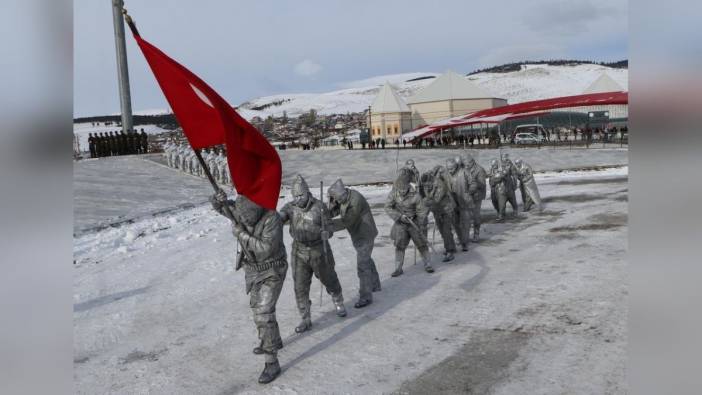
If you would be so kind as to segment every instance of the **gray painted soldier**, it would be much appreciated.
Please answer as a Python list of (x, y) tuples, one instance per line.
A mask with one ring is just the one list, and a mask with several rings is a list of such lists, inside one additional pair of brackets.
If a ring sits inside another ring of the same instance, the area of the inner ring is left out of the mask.
[(471, 179), (465, 168), (461, 167), (462, 160), (452, 159), (448, 159), (446, 165), (448, 172), (449, 190), (456, 204), (453, 218), (454, 222), (454, 227), (458, 235), (461, 245), (463, 251), (468, 251), (469, 237), (469, 229), (474, 208), (474, 204), (473, 199), (470, 194), (471, 186)]
[(356, 251), (357, 265), (357, 273), (359, 280), (359, 298), (353, 307), (361, 308), (371, 304), (373, 300), (373, 292), (381, 291), (381, 284), (375, 263), (371, 256), (374, 246), (374, 241), (378, 232), (369, 204), (363, 195), (358, 191), (345, 187), (341, 179), (337, 179), (327, 191), (330, 198), (330, 217), (340, 216), (332, 220), (334, 233), (346, 228), (350, 236), (353, 246)]
[(502, 167), (508, 175), (506, 184), (507, 190), (507, 201), (512, 207), (515, 217), (518, 213), (518, 208), (516, 196), (516, 192), (518, 184), (518, 172), (516, 167), (510, 159), (508, 153), (504, 153), (501, 158), (502, 162)]
[(444, 244), (444, 255), (443, 262), (449, 262), (453, 260), (456, 249), (455, 241), (452, 233), (453, 219), (456, 205), (449, 191), (446, 179), (446, 169), (442, 166), (437, 166), (429, 172), (424, 173), (421, 177), (420, 192), (429, 211), (433, 214), (436, 228), (438, 228)]
[(216, 211), (232, 220), (232, 232), (242, 247), (237, 259), (236, 269), (244, 268), (246, 287), (246, 293), (250, 295), (250, 306), (253, 312), (253, 319), (257, 329), (260, 345), (254, 348), (254, 354), (263, 354), (265, 358), (265, 367), (259, 378), (260, 383), (272, 382), (281, 372), (277, 354), (283, 345), (276, 317), (276, 305), (282, 289), (288, 267), (283, 239), (283, 228), (282, 221), (276, 211), (263, 208), (242, 195), (237, 198), (236, 202), (228, 200), (221, 189), (211, 200), (212, 206)]
[[(490, 176), (489, 181), (491, 189), (491, 198), (493, 206), (497, 212), (497, 222), (501, 222), (505, 219), (506, 211), (506, 204), (509, 199), (509, 194), (508, 192), (512, 185), (511, 175), (508, 169), (502, 168), (501, 170), (497, 159), (493, 159), (491, 162)], [(516, 215), (516, 211), (512, 212)]]
[(473, 205), (471, 217), (471, 223), (473, 230), (472, 242), (478, 242), (481, 224), (481, 211), (482, 201), (486, 198), (487, 182), (487, 175), (485, 169), (476, 162), (472, 156), (467, 154), (464, 160), (465, 170), (468, 174), (471, 180), (471, 183), (469, 189), (469, 194), (473, 200)]
[(538, 189), (536, 184), (531, 166), (519, 159), (515, 160), (515, 166), (517, 170), (517, 175), (520, 182), (520, 190), (522, 198), (524, 211), (529, 211), (534, 205), (540, 212), (542, 209), (542, 203)]
[(332, 223), (325, 205), (320, 201), (313, 197), (306, 182), (301, 176), (297, 175), (292, 185), (292, 191), (293, 201), (286, 204), (280, 211), (280, 216), (284, 224), (289, 223), (289, 231), (293, 240), (291, 256), (291, 262), (297, 306), (302, 319), (300, 324), (294, 329), (298, 333), (306, 331), (312, 327), (311, 314), (310, 288), (313, 275), (319, 279), (331, 296), (338, 316), (343, 318), (347, 314), (343, 302), (342, 288), (335, 270), (335, 263), (328, 240), (332, 232)]
[(426, 237), (426, 231), (428, 211), (418, 191), (414, 189), (410, 183), (412, 176), (410, 171), (401, 171), (393, 187), (388, 196), (384, 207), (386, 212), (394, 221), (391, 231), (391, 237), (395, 246), (395, 270), (390, 276), (395, 277), (402, 275), (405, 252), (411, 238), (414, 244), (421, 254), (425, 271), (431, 273), (435, 270), (432, 267)]

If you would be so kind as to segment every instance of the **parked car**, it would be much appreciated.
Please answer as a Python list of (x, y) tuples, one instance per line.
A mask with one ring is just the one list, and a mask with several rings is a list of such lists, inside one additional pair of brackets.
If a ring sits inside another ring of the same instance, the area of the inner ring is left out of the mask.
[(539, 140), (537, 136), (532, 133), (517, 133), (515, 136), (514, 140), (515, 144), (538, 144), (540, 140)]
[(522, 133), (526, 133), (534, 135), (537, 139), (538, 142), (542, 142), (545, 140), (546, 132), (542, 124), (525, 124), (517, 126), (514, 130), (515, 142), (516, 144), (516, 135)]

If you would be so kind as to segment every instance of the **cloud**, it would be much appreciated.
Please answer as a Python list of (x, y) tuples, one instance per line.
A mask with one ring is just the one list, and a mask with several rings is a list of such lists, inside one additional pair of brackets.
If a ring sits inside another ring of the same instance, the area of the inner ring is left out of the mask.
[(295, 65), (294, 70), (296, 74), (307, 77), (312, 76), (316, 74), (322, 70), (322, 66), (313, 61), (309, 59), (306, 59)]
[(543, 3), (533, 5), (527, 14), (524, 23), (533, 31), (543, 33), (567, 35), (574, 35), (592, 30), (594, 24), (602, 19), (618, 15), (620, 14), (619, 10), (612, 6), (606, 3), (598, 4), (590, 0), (581, 0), (565, 2), (549, 0)]

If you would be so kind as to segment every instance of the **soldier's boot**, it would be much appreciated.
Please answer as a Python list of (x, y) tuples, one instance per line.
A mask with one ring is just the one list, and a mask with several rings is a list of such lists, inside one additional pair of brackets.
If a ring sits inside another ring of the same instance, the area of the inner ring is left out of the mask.
[(393, 277), (397, 277), (403, 274), (403, 270), (402, 269), (404, 260), (405, 252), (404, 250), (396, 249), (395, 252), (395, 271), (390, 275)]
[(425, 251), (420, 251), (422, 258), (424, 266), (424, 270), (429, 273), (433, 273), (434, 271), (433, 267), (431, 265), (430, 259), (430, 255), (428, 250), (423, 250)]
[(480, 226), (478, 225), (476, 226), (474, 226), (474, 230), (472, 240), (476, 244), (479, 240)]
[(271, 382), (277, 378), (280, 374), (281, 370), (277, 356), (273, 355), (266, 355), (266, 360), (264, 369), (259, 377), (258, 382), (262, 384), (266, 384)]
[(262, 349), (261, 344), (253, 349), (253, 354), (259, 355), (264, 354), (264, 350)]
[[(253, 349), (253, 353), (257, 355), (260, 355), (265, 353), (265, 352), (262, 347), (262, 341), (258, 346)], [(281, 342), (276, 345), (276, 349), (278, 349), (278, 350), (283, 348), (283, 343)]]
[(443, 257), (442, 262), (448, 262), (453, 261), (455, 257), (454, 256), (453, 252), (446, 252)]
[(332, 296), (332, 299), (335, 306), (336, 311), (336, 315), (339, 317), (346, 317), (347, 313), (343, 301), (343, 296), (340, 292), (337, 296)]
[(311, 301), (307, 301), (309, 302), (303, 307), (299, 308), (302, 318), (301, 322), (295, 329), (295, 333), (301, 333), (306, 331), (310, 329), (312, 325), (311, 318)]
[(462, 243), (461, 246), (462, 251), (465, 252), (469, 251), (468, 243)]
[(373, 283), (374, 283), (373, 287), (372, 292), (379, 292), (383, 289), (382, 288), (378, 273), (374, 262), (372, 262), (372, 273), (371, 277), (373, 278)]

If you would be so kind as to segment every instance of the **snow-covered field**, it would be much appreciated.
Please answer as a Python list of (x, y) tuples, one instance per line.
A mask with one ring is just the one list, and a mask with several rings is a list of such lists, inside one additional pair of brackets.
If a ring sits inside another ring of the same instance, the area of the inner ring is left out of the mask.
[[(510, 104), (539, 99), (580, 94), (605, 71), (613, 80), (628, 91), (628, 70), (590, 64), (571, 66), (527, 65), (520, 71), (504, 73), (480, 73), (465, 77), (496, 97), (507, 99)], [(298, 116), (314, 108), (319, 114), (344, 114), (348, 112), (361, 112), (366, 110), (377, 94), (381, 86), (386, 80), (393, 84), (401, 97), (406, 99), (430, 83), (435, 79), (425, 79), (417, 81), (407, 81), (419, 77), (436, 76), (441, 73), (428, 73), (407, 73), (374, 77), (362, 80), (340, 83), (342, 89), (324, 93), (298, 93), (280, 94), (253, 99), (243, 105), (242, 109), (256, 107), (280, 101), (286, 101), (281, 104), (268, 107), (260, 111), (241, 114), (245, 116), (282, 116), (284, 111), (290, 116)]]
[[(263, 361), (250, 353), (257, 341), (241, 273), (233, 271), (235, 245), (226, 219), (215, 214), (206, 203), (156, 216), (145, 216), (125, 225), (74, 237), (74, 364), (77, 393), (215, 394), (220, 393), (384, 393), (396, 391), (444, 393), (466, 392), (507, 394), (524, 393), (625, 393), (626, 308), (627, 166), (598, 171), (542, 172), (536, 176), (546, 205), (543, 213), (527, 213), (501, 224), (494, 223), (494, 213), (488, 200), (483, 203), (484, 239), (452, 264), (436, 264), (437, 273), (429, 275), (413, 264), (412, 247), (407, 251), (405, 276), (391, 279), (393, 249), (389, 236), (391, 222), (381, 208), (389, 186), (369, 185), (357, 187), (370, 201), (380, 232), (374, 252), (383, 286), (372, 305), (359, 311), (351, 307), (358, 288), (354, 252), (346, 232), (335, 233), (331, 244), (350, 314), (344, 320), (336, 317), (328, 294), (319, 306), (319, 283), (313, 283), (313, 331), (297, 336), (293, 329), (298, 321), (290, 272), (276, 311), (286, 347), (279, 353), (284, 374), (266, 387), (256, 383)], [(154, 191), (143, 187), (132, 199), (149, 201)], [(158, 185), (173, 193), (180, 193), (178, 184), (169, 181)], [(129, 157), (147, 169), (157, 165)], [(441, 250), (440, 235), (435, 234), (435, 249)], [(112, 172), (113, 183), (118, 183), (121, 172)], [(184, 180), (190, 177), (171, 171)], [(291, 242), (286, 230), (286, 247)], [(289, 198), (285, 190), (281, 203)]]

